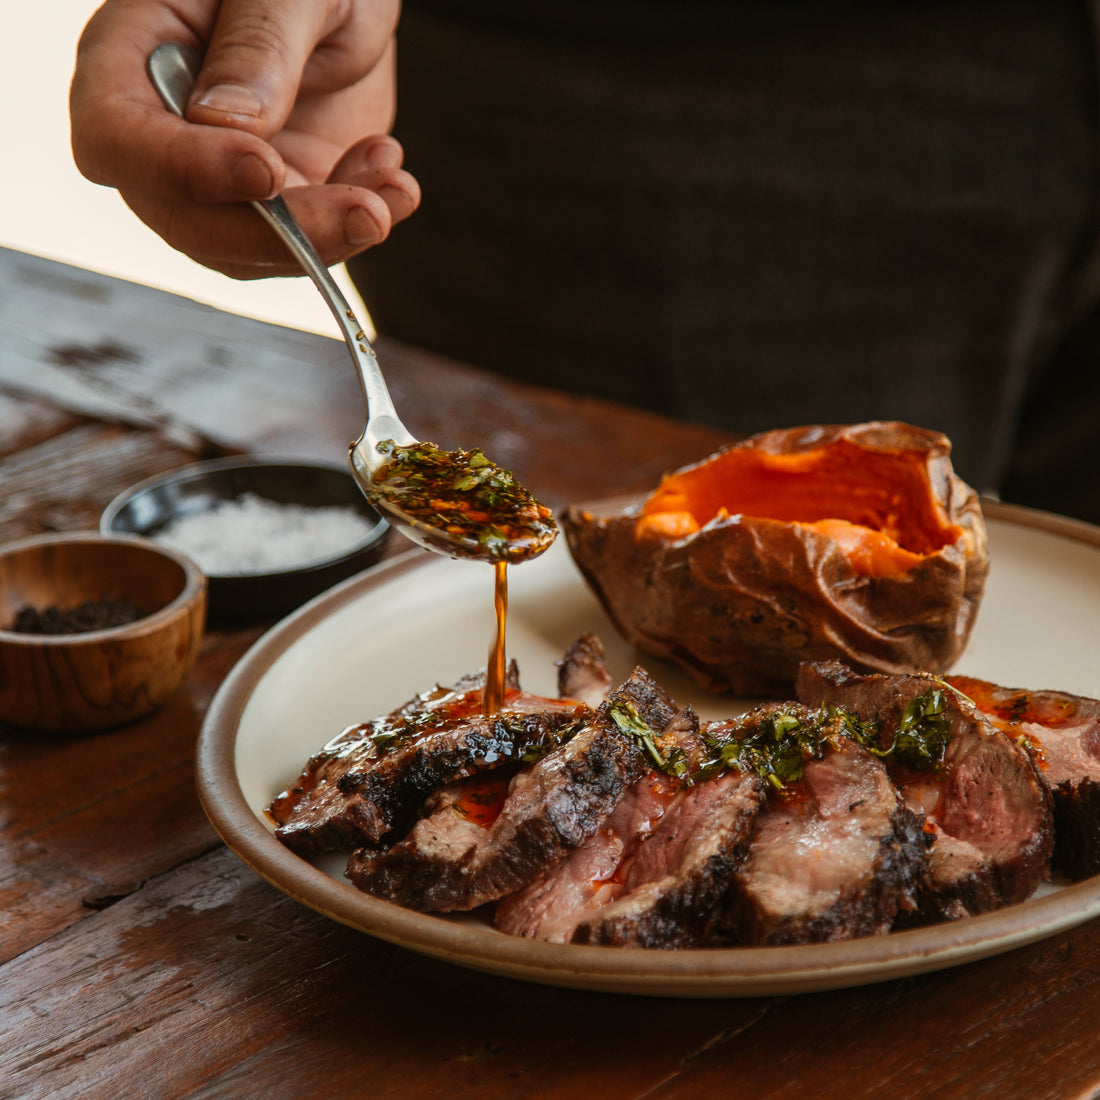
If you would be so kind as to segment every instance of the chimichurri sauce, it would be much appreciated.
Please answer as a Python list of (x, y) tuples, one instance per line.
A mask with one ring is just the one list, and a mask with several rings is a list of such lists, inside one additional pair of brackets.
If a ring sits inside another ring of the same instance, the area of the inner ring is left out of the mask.
[(377, 445), (380, 453), (390, 458), (373, 479), (372, 503), (386, 502), (420, 522), (464, 541), (464, 555), (489, 562), (517, 563), (536, 556), (548, 547), (558, 532), (550, 510), (541, 504), (518, 482), (513, 473), (496, 465), (479, 450), (448, 452), (429, 442), (402, 447), (390, 440)]

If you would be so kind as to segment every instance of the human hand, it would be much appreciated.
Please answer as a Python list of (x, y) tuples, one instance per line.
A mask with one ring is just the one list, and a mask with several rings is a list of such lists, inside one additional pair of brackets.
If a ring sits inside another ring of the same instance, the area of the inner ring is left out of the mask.
[[(401, 144), (387, 134), (394, 114), (394, 36), (400, 0), (108, 0), (87, 24), (80, 43), (70, 97), (73, 152), (78, 168), (89, 180), (117, 188), (131, 210), (171, 245), (206, 266), (240, 279), (302, 273), (296, 262), (247, 202), (281, 193), (326, 264), (338, 263), (384, 240), (393, 225), (415, 211), (421, 194), (415, 178), (403, 169)], [(184, 121), (164, 107), (147, 74), (146, 59), (156, 45), (171, 40), (207, 51)]]

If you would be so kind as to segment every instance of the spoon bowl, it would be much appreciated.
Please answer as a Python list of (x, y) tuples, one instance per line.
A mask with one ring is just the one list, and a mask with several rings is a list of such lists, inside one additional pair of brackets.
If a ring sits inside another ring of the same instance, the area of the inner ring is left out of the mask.
[[(401, 449), (423, 446), (398, 418), (373, 348), (351, 306), (280, 195), (268, 200), (256, 200), (251, 203), (289, 249), (326, 301), (346, 342), (360, 382), (368, 418), (362, 435), (349, 446), (349, 463), (353, 476), (371, 504), (387, 518), (391, 526), (427, 549), (454, 557), (486, 559), (485, 541), (423, 512), (415, 516), (401, 506), (384, 484), (386, 468), (392, 463), (390, 443)], [(149, 77), (168, 109), (184, 119), (188, 98), (202, 65), (202, 54), (195, 48), (167, 42), (157, 47), (148, 58)], [(556, 527), (550, 522), (547, 535), (533, 544), (495, 556), (500, 560), (524, 560), (544, 551), (556, 536)]]

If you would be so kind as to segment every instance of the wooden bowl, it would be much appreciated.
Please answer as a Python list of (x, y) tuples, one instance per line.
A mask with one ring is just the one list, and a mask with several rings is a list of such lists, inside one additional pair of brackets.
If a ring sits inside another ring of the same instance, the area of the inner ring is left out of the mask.
[[(135, 536), (106, 536), (87, 532), (30, 537), (0, 547), (0, 722), (41, 730), (73, 733), (105, 729), (144, 717), (165, 703), (179, 687), (195, 661), (205, 621), (208, 582), (199, 569), (187, 557)], [(14, 629), (20, 609), (72, 609), (86, 602), (118, 601), (132, 606), (141, 617), (122, 625), (73, 633), (30, 633)]]

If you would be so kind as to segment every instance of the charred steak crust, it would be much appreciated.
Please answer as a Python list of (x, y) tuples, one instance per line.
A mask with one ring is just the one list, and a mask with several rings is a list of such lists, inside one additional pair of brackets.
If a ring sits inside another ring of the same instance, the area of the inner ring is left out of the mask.
[(1052, 868), (1072, 881), (1076, 882), (1100, 873), (1100, 784), (1089, 778), (1074, 784), (1066, 782), (1053, 788), (1055, 832), (1056, 838)]
[(460, 778), (507, 763), (546, 753), (566, 740), (591, 714), (589, 708), (569, 700), (544, 699), (519, 693), (514, 684), (506, 698), (509, 709), (488, 719), (481, 713), (481, 680), (471, 688), (466, 681), (452, 690), (439, 689), (414, 699), (386, 717), (345, 731), (310, 761), (296, 785), (275, 800), (269, 811), (277, 825), (276, 836), (292, 850), (304, 856), (383, 843), (389, 834), (411, 825), (421, 804), (433, 791)]
[(993, 724), (1027, 747), (1052, 795), (1055, 839), (1051, 863), (1053, 871), (1075, 882), (1100, 873), (1100, 700), (1049, 690), (1036, 691), (1004, 687), (970, 677), (949, 675), (945, 680), (964, 693)]
[(625, 791), (646, 769), (642, 752), (634, 738), (623, 732), (610, 715), (613, 705), (628, 702), (652, 729), (663, 729), (676, 713), (667, 695), (640, 667), (568, 742), (517, 777), (497, 819), (486, 830), (456, 818), (447, 808), (418, 822), (405, 839), (384, 852), (362, 849), (353, 853), (346, 868), (349, 879), (366, 892), (413, 908), (430, 911), (467, 911), (516, 891), (593, 835), (614, 809)]
[[(919, 887), (917, 920), (934, 921), (975, 914), (1026, 899), (1048, 875), (1053, 844), (1053, 820), (1049, 795), (1030, 756), (1023, 748), (992, 725), (973, 704), (949, 688), (943, 691), (944, 717), (951, 733), (942, 761), (935, 769), (917, 773), (889, 755), (885, 758), (891, 775), (912, 807), (925, 815), (925, 827), (934, 837), (927, 870)], [(894, 736), (907, 706), (944, 682), (932, 677), (857, 673), (837, 660), (802, 664), (796, 684), (799, 698), (810, 705), (833, 704), (878, 722), (883, 746)]]

